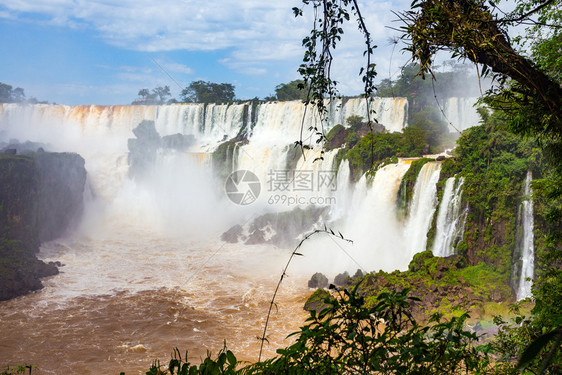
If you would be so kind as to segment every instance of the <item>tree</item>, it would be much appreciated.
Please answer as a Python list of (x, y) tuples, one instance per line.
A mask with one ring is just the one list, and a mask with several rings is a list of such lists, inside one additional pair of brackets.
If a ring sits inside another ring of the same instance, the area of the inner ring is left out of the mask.
[(0, 82), (0, 103), (17, 103), (22, 102), (26, 100), (24, 92), (24, 89), (18, 87), (14, 89), (11, 85)]
[(189, 86), (182, 90), (181, 95), (181, 99), (183, 102), (194, 103), (219, 103), (232, 102), (235, 97), (235, 88), (232, 84), (226, 83), (214, 83), (200, 80), (191, 82)]
[(169, 86), (166, 86), (162, 87), (156, 87), (156, 88), (152, 90), (152, 92), (158, 99), (160, 103), (165, 103), (171, 95)]
[(159, 105), (164, 104), (171, 95), (169, 86), (159, 87), (161, 86), (155, 88), (150, 91), (146, 88), (139, 90), (138, 95), (139, 97), (132, 102), (133, 105)]
[[(491, 1), (477, 0), (450, 1), (445, 0), (414, 1), (412, 9), (401, 14), (401, 19), (405, 22), (403, 38), (407, 41), (409, 50), (414, 60), (420, 63), (420, 75), (431, 74), (431, 65), (437, 52), (443, 50), (450, 52), (455, 57), (469, 60), (476, 64), (481, 64), (483, 74), (491, 74), (500, 84), (488, 97), (488, 103), (497, 109), (502, 109), (508, 114), (512, 114), (520, 132), (542, 136), (548, 139), (559, 139), (562, 135), (562, 88), (558, 82), (537, 64), (516, 51), (511, 44), (507, 29), (511, 25), (527, 20), (535, 13), (559, 6), (556, 1), (550, 0), (540, 2), (532, 1), (537, 7), (527, 12), (502, 19), (497, 18), (493, 14), (495, 3)], [(524, 9), (529, 2), (520, 1), (520, 10)], [(553, 53), (560, 58), (560, 49)]]
[(282, 83), (276, 86), (275, 89), (276, 94), (273, 98), (277, 100), (283, 101), (296, 100), (306, 100), (307, 92), (305, 84), (303, 80), (295, 80), (288, 83)]

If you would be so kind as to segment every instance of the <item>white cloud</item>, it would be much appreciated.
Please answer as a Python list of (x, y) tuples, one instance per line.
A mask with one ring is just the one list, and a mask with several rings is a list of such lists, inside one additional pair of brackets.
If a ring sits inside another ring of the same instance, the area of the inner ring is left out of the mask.
[(158, 61), (157, 61), (161, 66), (169, 72), (185, 74), (192, 74), (194, 73), (193, 69), (183, 64), (174, 62)]
[[(280, 1), (248, 0), (209, 0), (205, 1), (181, 0), (0, 0), (0, 5), (5, 8), (0, 16), (28, 19), (30, 15), (39, 14), (51, 24), (75, 28), (80, 27), (93, 30), (109, 44), (127, 49), (152, 52), (180, 50), (201, 51), (228, 50), (228, 57), (221, 61), (227, 67), (241, 73), (252, 75), (275, 74), (271, 67), (280, 62), (293, 64), (296, 70), (303, 53), (301, 41), (311, 28), (311, 8), (305, 8), (305, 17), (294, 18), (290, 8), (303, 5), (300, 0)], [(347, 25), (344, 45), (338, 47), (337, 55), (344, 58), (335, 67), (343, 88), (355, 91), (362, 85), (357, 75), (362, 60), (363, 40), (354, 22)], [(384, 25), (393, 25), (392, 20), (396, 18), (390, 10), (399, 11), (408, 7), (410, 0), (383, 1), (374, 0), (362, 2), (362, 11), (376, 44), (383, 46), (391, 33)], [(170, 72), (181, 74), (194, 74), (190, 67), (172, 61), (161, 61), (161, 66)], [(376, 61), (386, 70), (388, 65), (388, 53), (384, 52)], [(142, 76), (137, 72), (129, 72), (128, 80), (139, 80)]]
[(13, 14), (9, 13), (11, 12), (5, 11), (0, 11), (0, 18), (7, 19), (9, 19), (14, 18)]

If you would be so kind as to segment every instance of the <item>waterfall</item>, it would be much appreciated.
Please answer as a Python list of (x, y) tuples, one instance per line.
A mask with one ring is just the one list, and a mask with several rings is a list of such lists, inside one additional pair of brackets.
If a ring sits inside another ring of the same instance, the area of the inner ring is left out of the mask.
[[(398, 190), (403, 177), (410, 167), (409, 163), (401, 161), (396, 164), (390, 164), (378, 170), (369, 187), (365, 176), (361, 177), (356, 185), (351, 204), (344, 228), (347, 235), (356, 242), (353, 244), (354, 256), (360, 263), (369, 269), (382, 269), (388, 271), (399, 269), (406, 269), (411, 258), (409, 254), (405, 251), (403, 226), (397, 215), (396, 204)], [(337, 262), (342, 264), (346, 264), (346, 259), (343, 255)]]
[(421, 169), (415, 183), (413, 195), (409, 210), (408, 218), (406, 223), (404, 235), (407, 242), (407, 250), (410, 260), (417, 253), (425, 250), (427, 239), (427, 233), (431, 225), (433, 216), (437, 203), (437, 183), (439, 179), (441, 164), (440, 162), (427, 162)]
[(520, 230), (520, 237), (518, 240), (518, 248), (521, 258), (521, 269), (517, 291), (517, 299), (518, 301), (532, 296), (531, 290), (532, 286), (532, 282), (534, 275), (534, 237), (533, 230), (534, 226), (533, 215), (533, 204), (531, 196), (532, 192), (530, 185), (532, 180), (532, 172), (528, 171), (524, 186), (524, 198), (521, 209)]
[[(179, 133), (193, 135), (198, 141), (199, 151), (212, 151), (218, 143), (235, 137), (244, 127), (249, 128), (246, 132), (252, 142), (275, 144), (285, 146), (301, 139), (301, 125), (304, 130), (303, 137), (304, 143), (314, 143), (315, 140), (309, 129), (315, 127), (326, 132), (333, 126), (339, 123), (344, 124), (348, 117), (355, 115), (367, 118), (367, 108), (365, 100), (360, 98), (336, 99), (329, 102), (326, 119), (323, 124), (316, 109), (312, 107), (306, 109), (302, 101), (268, 102), (254, 105), (250, 102), (237, 104), (203, 104), (195, 103), (152, 106), (141, 105), (109, 106), (86, 105), (78, 106), (38, 104), (34, 105), (8, 104), (0, 104), (0, 121), (4, 127), (18, 127), (20, 134), (22, 129), (46, 140), (51, 140), (53, 130), (65, 136), (71, 131), (94, 136), (128, 137), (133, 129), (143, 120), (154, 121), (158, 132), (162, 136)], [(374, 98), (370, 103), (375, 112), (374, 118), (387, 127), (388, 131), (401, 131), (406, 124), (408, 101), (404, 98)]]
[[(85, 158), (89, 181), (94, 199), (103, 203), (103, 210), (112, 216), (108, 223), (126, 222), (132, 226), (140, 224), (143, 229), (156, 227), (178, 229), (178, 233), (187, 228), (193, 228), (193, 232), (203, 232), (203, 226), (217, 231), (219, 226), (208, 222), (216, 211), (228, 221), (242, 222), (241, 216), (292, 208), (273, 208), (263, 199), (268, 197), (271, 173), (293, 169), (313, 175), (313, 192), (297, 192), (304, 198), (328, 198), (332, 217), (347, 236), (355, 241), (356, 257), (366, 269), (405, 269), (411, 259), (411, 251), (407, 248), (404, 233), (404, 220), (396, 214), (396, 194), (403, 176), (409, 168), (409, 162), (404, 160), (381, 168), (374, 176), (363, 176), (353, 185), (349, 179), (349, 163), (343, 160), (336, 174), (333, 163), (338, 150), (325, 151), (321, 161), (312, 162), (320, 156), (320, 149), (306, 150), (306, 158), (298, 154), (289, 164), (288, 157), (294, 150), (294, 141), (299, 140), (305, 107), (301, 101), (282, 102), (222, 104), (177, 104), (157, 106), (85, 106), (0, 104), (0, 142), (14, 138), (46, 143), (49, 150), (78, 152)], [(156, 129), (161, 136), (177, 134), (193, 135), (197, 142), (186, 151), (161, 151), (146, 181), (131, 180), (128, 174), (128, 139), (133, 137), (132, 131), (143, 120), (154, 121)], [(224, 194), (224, 181), (213, 180), (210, 172), (211, 154), (223, 141), (235, 138), (239, 134), (246, 134), (247, 142), (229, 145), (228, 153), (234, 150), (228, 169), (246, 169), (255, 173), (261, 181), (262, 193), (257, 202), (244, 211), (230, 202)], [(408, 102), (403, 98), (373, 98), (371, 104), (376, 113), (373, 117), (390, 131), (400, 131), (406, 124)], [(324, 131), (354, 115), (367, 117), (366, 101), (360, 97), (331, 100), (323, 123)], [(322, 125), (314, 109), (308, 108), (304, 120), (304, 141), (313, 143), (308, 127)], [(320, 174), (331, 174), (340, 177), (332, 184), (320, 184)], [(425, 208), (419, 207), (413, 216), (421, 216)], [(341, 269), (346, 265), (330, 259)], [(353, 263), (347, 271), (354, 271), (358, 267)], [(424, 193), (417, 200), (424, 200)]]
[(436, 223), (436, 229), (433, 247), (433, 252), (434, 256), (445, 257), (453, 255), (455, 243), (462, 235), (465, 217), (461, 211), (462, 187), (464, 180), (462, 177), (457, 178), (451, 177), (446, 181), (440, 205)]
[(337, 190), (335, 194), (337, 201), (337, 205), (333, 206), (331, 214), (334, 219), (339, 219), (345, 216), (345, 214), (351, 205), (351, 201), (353, 194), (353, 186), (350, 177), (351, 173), (348, 160), (343, 160), (340, 165), (337, 172)]
[(464, 98), (466, 97), (452, 97), (445, 100), (443, 106), (443, 111), (445, 115), (444, 119), (448, 124), (450, 132), (462, 131), (474, 126), (478, 125), (480, 121), (480, 117), (474, 106), (478, 98), (472, 97)]

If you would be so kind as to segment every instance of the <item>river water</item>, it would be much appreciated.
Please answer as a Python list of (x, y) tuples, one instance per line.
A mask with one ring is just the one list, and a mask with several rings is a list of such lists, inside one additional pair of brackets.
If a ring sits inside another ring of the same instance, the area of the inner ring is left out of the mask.
[[(123, 370), (128, 374), (144, 374), (156, 358), (167, 364), (172, 349), (189, 350), (189, 357), (197, 364), (209, 349), (215, 353), (223, 347), (224, 339), (240, 360), (256, 361), (260, 344), (256, 337), (261, 336), (270, 300), (288, 254), (276, 248), (260, 246), (225, 245), (218, 241), (214, 243), (198, 243), (179, 238), (168, 238), (144, 230), (140, 232), (130, 228), (118, 228), (92, 238), (78, 233), (72, 238), (44, 244), (40, 256), (46, 260), (62, 261), (61, 273), (44, 281), (45, 288), (37, 293), (0, 303), (0, 348), (1, 366), (29, 363), (35, 366), (34, 374), (80, 373), (85, 374), (117, 374)], [(298, 329), (306, 314), (302, 309), (308, 291), (305, 279), (294, 277), (286, 280), (277, 299), (279, 309), (274, 311), (268, 334), (270, 343), (266, 345), (266, 355), (273, 355), (276, 348), (288, 345), (287, 334)]]

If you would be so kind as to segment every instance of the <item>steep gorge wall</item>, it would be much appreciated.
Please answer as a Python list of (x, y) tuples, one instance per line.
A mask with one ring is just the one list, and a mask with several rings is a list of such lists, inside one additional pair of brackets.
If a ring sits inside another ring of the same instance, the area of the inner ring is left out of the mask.
[(42, 288), (40, 278), (58, 273), (56, 266), (39, 261), (36, 256), (41, 242), (52, 240), (65, 234), (77, 221), (82, 213), (83, 205), (82, 198), (86, 176), (84, 161), (79, 155), (62, 153), (38, 153), (28, 156), (0, 155), (0, 300), (5, 300)]

